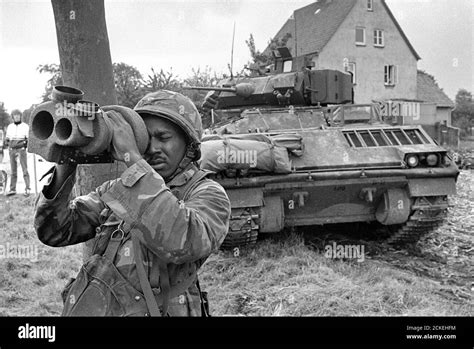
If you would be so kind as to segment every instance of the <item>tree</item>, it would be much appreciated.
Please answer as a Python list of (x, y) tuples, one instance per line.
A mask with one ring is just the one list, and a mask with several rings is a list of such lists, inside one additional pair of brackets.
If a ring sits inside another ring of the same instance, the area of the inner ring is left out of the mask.
[(42, 64), (37, 67), (37, 71), (41, 74), (48, 74), (52, 75), (46, 84), (45, 91), (42, 96), (42, 102), (48, 101), (54, 87), (55, 86), (63, 84), (61, 70), (59, 64)]
[(464, 89), (460, 89), (457, 93), (455, 99), (456, 106), (452, 114), (452, 121), (453, 125), (461, 129), (461, 137), (472, 136), (472, 129), (474, 126), (474, 105), (472, 93)]
[(274, 38), (269, 40), (267, 49), (263, 53), (256, 49), (255, 41), (252, 33), (249, 38), (249, 39), (245, 41), (249, 49), (252, 61), (248, 62), (247, 69), (256, 74), (262, 75), (265, 71), (265, 67), (272, 64), (273, 60), (272, 51), (279, 47), (285, 47), (288, 41), (292, 37), (291, 33), (287, 33), (280, 38)]
[(143, 95), (143, 79), (141, 73), (134, 67), (125, 63), (113, 63), (113, 69), (115, 89), (117, 96), (118, 104), (131, 108), (133, 108), (137, 103)]
[[(211, 70), (210, 66), (206, 66), (202, 71), (200, 67), (198, 68), (192, 68), (192, 72), (183, 82), (185, 86), (204, 87), (213, 87), (217, 86), (220, 81), (227, 77), (223, 75), (219, 75)], [(182, 93), (191, 99), (195, 103), (199, 103), (203, 101), (208, 91), (196, 90), (183, 90)]]
[(37, 106), (36, 104), (32, 104), (29, 108), (24, 110), (22, 114), (22, 119), (25, 123), (29, 124), (30, 118), (33, 111), (36, 107)]
[[(8, 125), (10, 122), (10, 115), (7, 113), (3, 102), (0, 102), (0, 130), (5, 130)], [(0, 144), (0, 148), (2, 145), (3, 144)]]
[(173, 73), (171, 68), (166, 72), (162, 69), (158, 72), (153, 68), (151, 68), (151, 74), (147, 74), (147, 78), (144, 82), (144, 90), (146, 93), (153, 92), (158, 91), (156, 90), (164, 89), (177, 92), (181, 92), (181, 85), (182, 85), (177, 76)]
[[(228, 77), (222, 74), (218, 75), (215, 71), (214, 73), (208, 65), (202, 71), (201, 68), (192, 68), (192, 74), (185, 79), (184, 80), (184, 85), (188, 86), (203, 87), (213, 87), (217, 86), (219, 82), (227, 78)], [(202, 116), (203, 127), (206, 128), (211, 124), (211, 117), (208, 113), (204, 113), (202, 109), (202, 102), (209, 91), (197, 90), (191, 90), (183, 89), (182, 93), (191, 99), (195, 104)]]
[[(77, 88), (85, 92), (84, 99), (90, 100), (102, 105), (118, 104), (114, 86), (113, 70), (105, 18), (104, 0), (52, 0), (63, 84)], [(119, 174), (111, 170), (110, 164), (102, 164), (100, 165), (82, 165), (78, 167), (75, 186), (77, 194), (82, 195), (90, 192), (105, 181), (112, 179)], [(84, 260), (89, 257), (91, 249), (91, 242), (84, 249)]]
[[(143, 80), (140, 72), (136, 68), (125, 63), (114, 63), (113, 68), (114, 84), (118, 102), (121, 105), (129, 107), (133, 107), (143, 93)], [(38, 66), (37, 69), (40, 74), (49, 74), (51, 75), (46, 84), (45, 91), (42, 96), (42, 102), (48, 101), (54, 86), (61, 85), (63, 84), (61, 70), (59, 64), (43, 64)]]
[(471, 92), (470, 92), (465, 89), (460, 89), (457, 93), (455, 99), (456, 106), (460, 106), (460, 107), (468, 105), (473, 103), (473, 97)]

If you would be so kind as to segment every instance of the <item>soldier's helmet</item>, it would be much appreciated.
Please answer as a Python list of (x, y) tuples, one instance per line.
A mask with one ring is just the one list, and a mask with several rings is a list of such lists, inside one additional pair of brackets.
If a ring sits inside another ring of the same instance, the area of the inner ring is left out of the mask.
[(188, 138), (190, 144), (187, 145), (194, 148), (195, 152), (194, 160), (198, 160), (200, 156), (200, 147), (202, 132), (203, 132), (201, 116), (195, 105), (188, 97), (176, 92), (165, 90), (158, 90), (160, 91), (150, 93), (144, 96), (137, 104), (134, 109), (139, 115), (149, 114), (164, 118), (174, 123), (184, 131)]

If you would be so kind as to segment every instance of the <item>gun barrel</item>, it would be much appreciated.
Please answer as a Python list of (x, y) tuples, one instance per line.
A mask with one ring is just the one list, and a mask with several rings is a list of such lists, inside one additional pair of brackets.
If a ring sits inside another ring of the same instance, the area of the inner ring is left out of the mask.
[(182, 88), (192, 90), (215, 91), (230, 92), (236, 92), (236, 90), (235, 88), (211, 87), (205, 87), (189, 86), (185, 86)]

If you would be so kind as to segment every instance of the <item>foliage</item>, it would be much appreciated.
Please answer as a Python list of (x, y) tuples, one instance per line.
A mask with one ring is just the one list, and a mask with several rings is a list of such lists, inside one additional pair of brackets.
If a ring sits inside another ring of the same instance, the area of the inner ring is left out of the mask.
[(457, 106), (463, 106), (468, 105), (473, 103), (473, 98), (472, 93), (464, 89), (460, 89), (456, 95), (455, 99), (456, 105)]
[(455, 100), (456, 106), (452, 114), (452, 121), (453, 125), (461, 129), (461, 137), (472, 136), (472, 129), (474, 126), (474, 105), (472, 93), (464, 89), (460, 89), (456, 95)]
[(256, 48), (255, 41), (253, 35), (254, 34), (250, 34), (249, 40), (245, 41), (249, 49), (252, 60), (252, 63), (259, 64), (267, 64), (271, 61), (271, 57), (269, 54), (261, 52)]
[[(209, 66), (206, 66), (202, 71), (200, 67), (196, 69), (194, 67), (192, 70), (192, 74), (183, 80), (183, 86), (208, 87), (212, 87), (217, 86), (220, 81), (226, 78), (226, 76), (218, 75), (214, 72), (213, 73)], [(191, 90), (183, 89), (182, 93), (188, 97), (196, 103), (202, 101), (207, 94), (207, 91), (199, 90)]]
[(273, 60), (272, 51), (279, 47), (285, 47), (288, 41), (292, 37), (291, 33), (286, 33), (285, 35), (279, 38), (275, 37), (275, 38), (269, 40), (268, 44), (267, 49), (262, 52), (257, 50), (254, 38), (252, 33), (246, 42), (249, 49), (252, 60), (248, 63), (247, 68), (253, 74), (261, 75), (265, 72), (265, 67), (272, 64)]
[(29, 108), (24, 110), (22, 114), (22, 121), (28, 124), (32, 113), (36, 106), (35, 104), (34, 104), (29, 107)]
[(48, 101), (54, 87), (55, 86), (63, 84), (61, 70), (59, 64), (42, 64), (37, 67), (37, 71), (41, 74), (49, 74), (51, 75), (47, 82), (45, 87), (45, 91), (42, 96), (42, 102)]
[(143, 95), (143, 79), (141, 74), (138, 69), (132, 66), (125, 63), (114, 63), (113, 66), (114, 82), (117, 96), (118, 104), (131, 108), (133, 108), (139, 100)]
[[(228, 77), (224, 75), (220, 75), (215, 72), (207, 65), (202, 71), (201, 68), (192, 68), (192, 74), (183, 80), (183, 86), (208, 87), (212, 87), (217, 86), (219, 82), (227, 78)], [(192, 100), (202, 115), (202, 119), (203, 127), (208, 128), (211, 122), (211, 117), (209, 113), (203, 112), (202, 107), (202, 103), (209, 91), (197, 90), (191, 90), (183, 89), (181, 92)]]
[[(183, 89), (183, 86), (211, 87), (217, 85), (219, 81), (228, 77), (223, 74), (217, 74), (207, 65), (203, 70), (200, 67), (192, 69), (192, 73), (187, 77), (183, 79), (179, 78), (171, 69), (167, 70), (151, 68), (151, 72), (144, 77), (137, 68), (122, 62), (113, 64), (114, 79), (118, 102), (121, 105), (133, 108), (142, 97), (148, 93), (163, 89), (179, 92), (187, 96), (193, 101), (200, 112), (202, 112), (201, 105), (207, 93), (206, 91), (191, 90)], [(50, 74), (51, 76), (47, 82), (43, 96), (43, 102), (48, 100), (54, 86), (62, 84), (60, 67), (56, 64), (44, 64), (37, 68), (40, 73)], [(208, 115), (203, 115), (203, 125), (209, 125)], [(29, 116), (34, 106), (31, 106), (26, 112)]]
[[(10, 115), (7, 113), (3, 103), (1, 101), (0, 104), (0, 130), (6, 129), (6, 128), (10, 122)], [(1, 143), (0, 145), (1, 147)]]
[(159, 90), (164, 89), (173, 91), (178, 92), (181, 90), (181, 82), (179, 81), (177, 76), (173, 73), (171, 68), (166, 72), (162, 69), (158, 72), (153, 68), (151, 68), (151, 74), (148, 74), (147, 80), (145, 80), (143, 87), (145, 93), (153, 92)]

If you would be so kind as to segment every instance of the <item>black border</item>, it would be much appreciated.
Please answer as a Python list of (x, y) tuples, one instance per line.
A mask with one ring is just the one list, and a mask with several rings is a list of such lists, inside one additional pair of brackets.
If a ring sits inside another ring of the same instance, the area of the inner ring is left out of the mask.
[[(173, 342), (180, 347), (186, 343), (193, 345), (217, 345), (221, 348), (234, 345), (243, 346), (274, 343), (283, 345), (287, 341), (293, 348), (306, 347), (328, 347), (335, 348), (346, 345), (350, 348), (368, 345), (375, 345), (380, 348), (392, 347), (415, 348), (474, 348), (474, 318), (466, 317), (221, 317), (199, 318), (72, 318), (50, 317), (0, 317), (0, 349), (12, 348), (75, 347), (92, 348), (97, 347), (108, 348), (112, 345), (122, 347), (140, 348), (154, 342), (158, 346), (174, 347)], [(50, 343), (45, 339), (18, 339), (18, 328), (26, 324), (43, 326), (55, 326), (56, 342)], [(456, 339), (406, 339), (409, 334), (439, 334), (456, 335)], [(407, 326), (455, 326), (456, 330), (421, 330), (417, 332), (413, 330), (407, 330)]]

